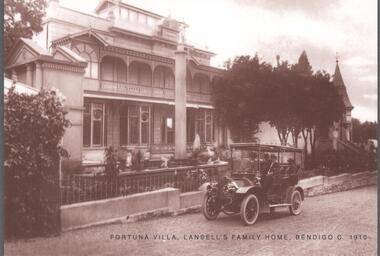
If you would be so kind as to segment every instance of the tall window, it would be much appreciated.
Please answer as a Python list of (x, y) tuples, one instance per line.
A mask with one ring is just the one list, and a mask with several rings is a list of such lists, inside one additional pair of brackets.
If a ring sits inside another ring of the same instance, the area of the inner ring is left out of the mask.
[(106, 124), (107, 122), (106, 105), (101, 103), (85, 103), (84, 106), (85, 108), (83, 116), (83, 147), (100, 147), (106, 145), (106, 140), (107, 128)]
[(72, 50), (82, 57), (88, 62), (87, 66), (85, 70), (85, 77), (96, 79), (98, 79), (98, 58), (96, 53), (94, 49), (90, 46), (86, 44), (80, 43), (78, 44), (72, 48)]
[(145, 145), (149, 144), (150, 136), (150, 110), (149, 106), (144, 106), (132, 105), (127, 107), (122, 108), (120, 118), (120, 141), (122, 145)]
[(198, 134), (202, 143), (212, 143), (214, 139), (213, 135), (214, 131), (213, 118), (212, 113), (210, 110), (200, 109), (194, 110), (196, 109), (189, 109), (187, 113), (187, 141), (191, 143), (192, 142), (194, 141), (195, 135), (196, 134)]
[(162, 142), (165, 144), (174, 144), (174, 118), (172, 117), (163, 117), (162, 122)]

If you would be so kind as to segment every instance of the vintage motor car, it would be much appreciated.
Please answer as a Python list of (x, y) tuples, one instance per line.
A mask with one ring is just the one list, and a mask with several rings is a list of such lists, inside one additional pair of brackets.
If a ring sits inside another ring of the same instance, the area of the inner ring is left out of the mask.
[(256, 144), (258, 143), (235, 143), (230, 146), (231, 150), (232, 170), (229, 175), (225, 176), (218, 182), (210, 182), (204, 185), (206, 191), (202, 205), (202, 211), (206, 219), (211, 220), (216, 219), (219, 213), (222, 212), (227, 215), (240, 214), (241, 219), (245, 225), (252, 225), (257, 221), (259, 214), (268, 211), (272, 213), (276, 208), (287, 207), (292, 215), (299, 215), (302, 210), (302, 203), (304, 199), (304, 191), (298, 184), (299, 176), (303, 168), (303, 150), (298, 148), (283, 146)]

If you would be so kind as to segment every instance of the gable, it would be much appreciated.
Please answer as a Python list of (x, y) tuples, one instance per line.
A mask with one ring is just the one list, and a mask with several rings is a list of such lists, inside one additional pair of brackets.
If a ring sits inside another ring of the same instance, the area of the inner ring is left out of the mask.
[(70, 59), (66, 56), (65, 56), (60, 52), (57, 51), (54, 55), (54, 58), (59, 60), (72, 62), (72, 59)]
[(46, 50), (39, 46), (37, 43), (30, 39), (21, 38), (18, 41), (10, 51), (8, 56), (6, 57), (8, 58), (6, 62), (7, 66), (16, 66), (24, 64), (35, 61), (36, 60), (42, 58), (50, 58), (52, 57), (50, 53)]
[(37, 59), (39, 55), (25, 45), (21, 45), (17, 51), (12, 55), (8, 61), (7, 65), (21, 65), (26, 63), (31, 62)]
[(68, 48), (63, 46), (58, 46), (53, 56), (54, 58), (55, 59), (68, 62), (80, 63), (80, 62), (84, 63), (88, 62), (87, 61), (74, 52)]
[(26, 47), (24, 45), (21, 50), (18, 55), (17, 55), (15, 60), (15, 64), (21, 64), (32, 61), (38, 57), (38, 55), (34, 53)]

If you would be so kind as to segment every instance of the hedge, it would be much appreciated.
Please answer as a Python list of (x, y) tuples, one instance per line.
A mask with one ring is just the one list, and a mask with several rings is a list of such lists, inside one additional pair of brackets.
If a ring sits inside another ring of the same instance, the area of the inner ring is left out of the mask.
[(50, 234), (56, 232), (59, 228), (59, 161), (60, 157), (68, 156), (67, 152), (61, 147), (60, 143), (66, 128), (71, 125), (63, 108), (64, 97), (56, 90), (43, 90), (34, 95), (16, 93), (13, 86), (5, 96), (4, 123), (5, 145), (5, 234), (7, 238), (15, 236), (28, 237)]

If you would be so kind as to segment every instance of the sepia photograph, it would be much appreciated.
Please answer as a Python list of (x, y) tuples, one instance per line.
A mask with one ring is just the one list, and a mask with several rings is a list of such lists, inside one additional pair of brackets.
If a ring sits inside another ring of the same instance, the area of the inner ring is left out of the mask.
[(333, 0), (327, 1), (273, 0), (4, 0), (3, 59), (4, 173), (3, 178), (4, 256), (37, 255), (41, 256), (112, 255), (267, 256), (318, 255), (377, 255), (378, 251), (378, 97), (377, 34), (378, 4), (376, 0)]

